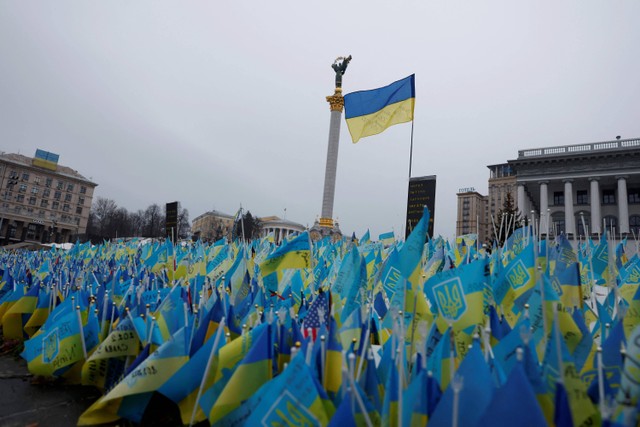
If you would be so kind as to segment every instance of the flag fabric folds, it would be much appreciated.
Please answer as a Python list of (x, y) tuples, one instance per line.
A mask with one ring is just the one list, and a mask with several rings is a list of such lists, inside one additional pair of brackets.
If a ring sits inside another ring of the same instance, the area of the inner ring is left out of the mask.
[(378, 134), (391, 126), (413, 120), (415, 100), (415, 75), (411, 75), (387, 86), (377, 89), (354, 92), (344, 96), (345, 110), (345, 117), (353, 142), (357, 142), (362, 138)]

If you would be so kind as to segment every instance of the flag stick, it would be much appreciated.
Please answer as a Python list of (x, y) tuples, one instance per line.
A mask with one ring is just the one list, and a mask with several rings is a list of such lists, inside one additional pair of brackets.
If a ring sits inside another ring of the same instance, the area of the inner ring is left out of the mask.
[[(366, 407), (359, 394), (356, 388), (355, 382), (353, 374), (353, 369), (352, 369), (348, 378), (350, 383), (352, 394), (365, 419), (365, 424), (366, 422), (367, 427), (372, 427), (373, 425), (369, 417)], [(349, 356), (349, 362), (351, 367), (355, 362), (355, 356), (352, 352)], [(356, 412), (354, 409), (353, 414), (355, 419)]]
[(359, 381), (362, 370), (365, 357), (365, 352), (369, 343), (369, 337), (371, 329), (372, 303), (370, 304), (368, 312), (367, 329), (366, 335), (365, 335), (363, 344), (361, 342), (361, 347), (359, 352), (360, 354), (360, 360), (358, 366), (356, 378)]
[(320, 371), (322, 381), (322, 385), (325, 390), (326, 390), (326, 381), (325, 374), (326, 366), (325, 368), (326, 350), (326, 346), (325, 339), (326, 339), (324, 335), (320, 335), (321, 345), (321, 373)]
[(79, 326), (81, 343), (84, 357), (85, 361), (87, 358), (87, 353), (84, 335), (82, 321), (80, 307), (80, 305), (77, 305), (76, 308), (77, 318)]
[(398, 402), (397, 406), (398, 410), (398, 426), (402, 426), (403, 401), (402, 397), (403, 393), (404, 375), (404, 360), (405, 356), (404, 353), (405, 341), (404, 320), (404, 316), (402, 311), (398, 312), (399, 327), (400, 335), (398, 341), (398, 353), (397, 357), (398, 369)]
[(412, 172), (412, 157), (413, 145), (414, 125), (414, 120), (412, 119), (411, 123), (412, 123), (411, 127), (411, 131), (410, 150), (409, 169), (409, 179), (411, 178)]
[(458, 427), (459, 423), (458, 417), (459, 409), (459, 395), (461, 390), (463, 386), (463, 376), (457, 375), (453, 378), (451, 386), (454, 392), (453, 406), (452, 411), (452, 427)]
[(597, 351), (598, 376), (598, 384), (599, 400), (600, 412), (604, 415), (606, 410), (605, 409), (604, 386), (604, 375), (602, 363), (602, 347), (598, 346)]
[(225, 321), (225, 316), (220, 321), (209, 357), (198, 392), (194, 406), (189, 424), (190, 427), (193, 426), (198, 406), (198, 403), (202, 395), (203, 389), (211, 368), (212, 361), (221, 337), (222, 333), (224, 329)]

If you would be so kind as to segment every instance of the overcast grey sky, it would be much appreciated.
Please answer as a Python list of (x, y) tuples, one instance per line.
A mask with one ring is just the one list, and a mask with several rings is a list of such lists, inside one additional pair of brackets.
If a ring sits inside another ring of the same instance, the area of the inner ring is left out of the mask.
[[(518, 149), (635, 137), (640, 137), (640, 1), (634, 1), (327, 1), (190, 1), (60, 1), (50, 2), (0, 1), (0, 150), (33, 156), (37, 147), (60, 154), (60, 161), (99, 183), (95, 195), (110, 198), (132, 211), (178, 199), (193, 218), (212, 208), (232, 214), (241, 205), (258, 216), (278, 215), (311, 226), (321, 209), (330, 113), (325, 97), (333, 93), (334, 73), (330, 66), (337, 56), (354, 56), (343, 80), (344, 92), (376, 88), (416, 73), (413, 176), (437, 175), (435, 233), (451, 238), (455, 232), (456, 195), (460, 187), (473, 187), (486, 195), (489, 165), (516, 158)], [(334, 210), (344, 233), (361, 235), (369, 227), (373, 236), (392, 230), (401, 235), (406, 211), (411, 124), (398, 125), (353, 145), (343, 119)]]

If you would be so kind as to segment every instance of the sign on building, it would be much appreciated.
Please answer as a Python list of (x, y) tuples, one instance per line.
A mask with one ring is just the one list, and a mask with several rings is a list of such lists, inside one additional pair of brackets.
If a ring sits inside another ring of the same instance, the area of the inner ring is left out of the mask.
[(171, 202), (166, 204), (165, 233), (166, 237), (173, 240), (178, 233), (177, 227), (178, 223), (178, 202)]
[(428, 231), (429, 236), (433, 236), (434, 225), (435, 207), (436, 175), (429, 176), (409, 178), (408, 196), (405, 240), (422, 217), (423, 212), (423, 208), (426, 204), (430, 212), (430, 219)]

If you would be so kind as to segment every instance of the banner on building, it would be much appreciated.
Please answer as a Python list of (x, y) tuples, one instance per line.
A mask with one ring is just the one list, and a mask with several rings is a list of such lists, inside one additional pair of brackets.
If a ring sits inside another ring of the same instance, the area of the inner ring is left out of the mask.
[(178, 232), (177, 226), (178, 224), (178, 202), (171, 202), (166, 204), (165, 234), (168, 239), (173, 239), (177, 236)]
[(423, 207), (426, 205), (431, 213), (428, 231), (430, 237), (433, 237), (435, 210), (436, 178), (435, 174), (430, 176), (418, 177), (410, 178), (409, 182), (408, 191), (407, 214), (406, 219), (405, 240), (422, 217), (423, 211)]

